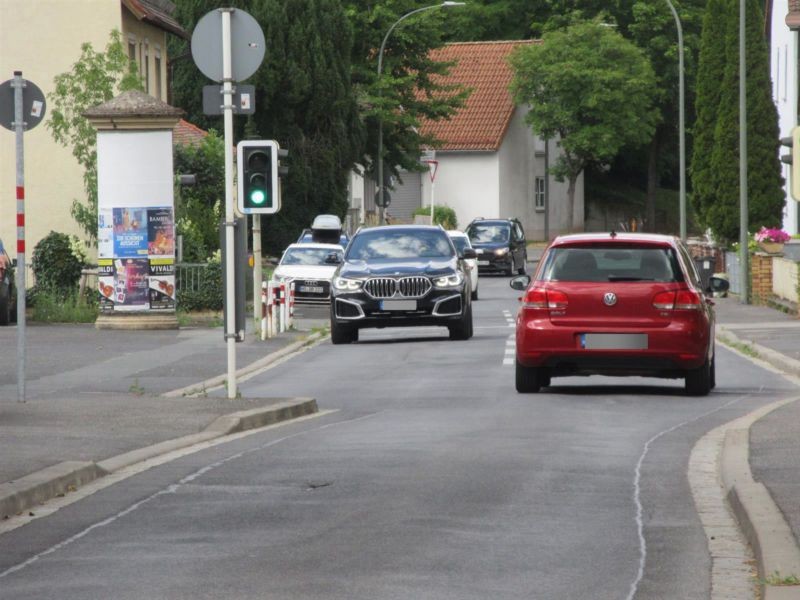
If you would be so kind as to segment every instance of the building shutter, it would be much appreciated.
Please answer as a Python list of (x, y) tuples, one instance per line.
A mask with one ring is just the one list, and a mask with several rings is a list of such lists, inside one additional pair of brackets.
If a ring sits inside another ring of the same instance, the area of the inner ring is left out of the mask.
[(417, 172), (401, 172), (402, 184), (397, 182), (394, 190), (390, 190), (391, 198), (391, 203), (388, 210), (393, 222), (413, 222), (413, 212), (421, 206), (421, 173)]

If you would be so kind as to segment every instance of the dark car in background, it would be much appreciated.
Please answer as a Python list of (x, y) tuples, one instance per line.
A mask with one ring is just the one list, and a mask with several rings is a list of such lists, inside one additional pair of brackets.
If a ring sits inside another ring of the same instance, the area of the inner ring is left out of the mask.
[[(359, 329), (412, 326), (443, 326), (448, 328), (450, 340), (465, 340), (472, 337), (473, 331), (470, 281), (463, 264), (447, 234), (442, 228), (430, 226), (397, 225), (361, 229), (352, 237), (345, 253), (343, 261), (333, 276), (331, 290), (331, 337), (333, 345), (357, 342)], [(463, 258), (474, 257), (474, 250), (466, 249)]]
[(523, 228), (520, 222), (516, 219), (475, 219), (466, 227), (465, 232), (469, 237), (472, 247), (477, 251), (478, 267), (481, 272), (497, 272), (511, 275), (515, 273), (524, 274), (526, 269), (527, 255), (527, 245)]
[(14, 321), (16, 317), (16, 298), (15, 275), (13, 264), (9, 256), (3, 247), (2, 240), (0, 240), (0, 326), (4, 326)]
[(714, 313), (710, 292), (727, 290), (728, 282), (711, 276), (708, 289), (703, 286), (686, 246), (677, 238), (663, 234), (575, 234), (557, 237), (547, 249), (532, 280), (527, 275), (511, 278), (512, 289), (525, 290), (516, 323), (516, 388), (518, 392), (536, 392), (550, 384), (552, 377), (582, 375), (634, 376), (684, 379), (687, 395), (705, 396), (715, 386)]

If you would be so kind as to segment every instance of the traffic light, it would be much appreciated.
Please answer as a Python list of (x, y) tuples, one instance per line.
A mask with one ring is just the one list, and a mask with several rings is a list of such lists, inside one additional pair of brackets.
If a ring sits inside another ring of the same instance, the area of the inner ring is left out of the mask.
[(789, 185), (790, 194), (794, 200), (800, 201), (800, 126), (796, 126), (791, 131), (790, 137), (781, 138), (781, 145), (788, 146), (791, 150), (790, 154), (781, 156), (781, 161), (791, 165)]
[(280, 200), (278, 192), (278, 156), (280, 149), (278, 143), (273, 140), (248, 140), (237, 143), (238, 210), (243, 214), (273, 214), (278, 212), (280, 208)]

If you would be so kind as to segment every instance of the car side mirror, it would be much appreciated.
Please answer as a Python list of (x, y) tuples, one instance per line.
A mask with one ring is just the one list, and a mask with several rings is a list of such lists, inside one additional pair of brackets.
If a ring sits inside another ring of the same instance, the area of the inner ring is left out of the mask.
[(465, 248), (463, 252), (462, 258), (467, 259), (476, 259), (477, 257), (477, 253), (474, 248)]
[(709, 291), (716, 293), (721, 293), (725, 292), (729, 290), (730, 284), (728, 280), (718, 277), (711, 276), (709, 280)]
[(324, 263), (332, 265), (338, 265), (342, 263), (341, 259), (337, 253), (331, 253), (326, 256)]
[(508, 282), (511, 288), (515, 290), (522, 291), (526, 290), (531, 281), (531, 277), (528, 275), (522, 275), (511, 278)]

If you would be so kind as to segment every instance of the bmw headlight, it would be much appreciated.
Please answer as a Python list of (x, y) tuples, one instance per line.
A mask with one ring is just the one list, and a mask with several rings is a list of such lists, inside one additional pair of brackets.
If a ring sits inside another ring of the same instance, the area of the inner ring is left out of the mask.
[(434, 278), (432, 280), (435, 287), (441, 288), (456, 287), (462, 284), (464, 280), (462, 272), (457, 272), (456, 274), (450, 275)]
[(509, 249), (507, 248), (501, 248), (496, 250), (495, 251), (495, 255), (499, 256), (503, 256), (507, 254), (509, 251)]
[(337, 290), (346, 291), (356, 291), (360, 289), (363, 282), (360, 280), (341, 277), (336, 277), (333, 281), (333, 285)]

